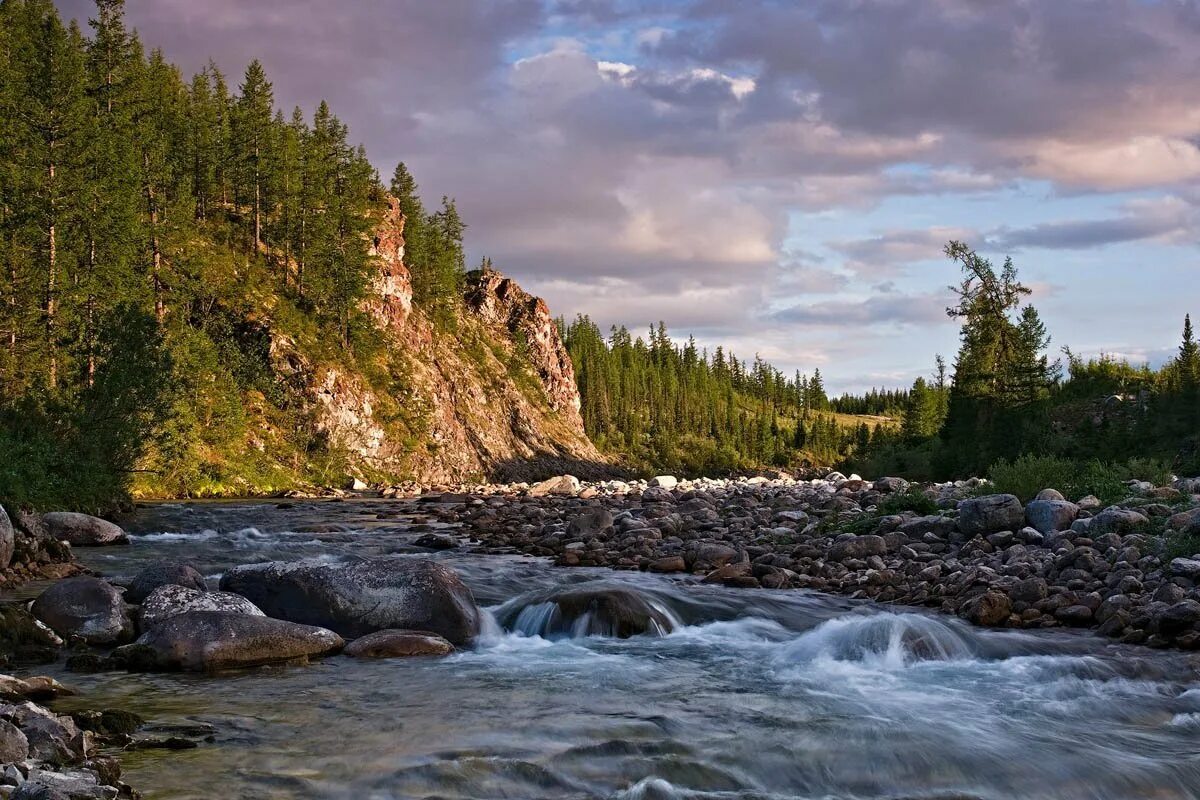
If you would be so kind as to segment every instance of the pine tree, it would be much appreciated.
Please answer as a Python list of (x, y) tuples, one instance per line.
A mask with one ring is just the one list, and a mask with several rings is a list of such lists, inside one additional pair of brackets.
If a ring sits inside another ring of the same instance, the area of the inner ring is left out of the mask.
[(263, 245), (262, 224), (264, 208), (271, 198), (275, 177), (273, 127), (274, 98), (272, 85), (267, 79), (261, 64), (256, 58), (247, 67), (232, 117), (231, 134), (237, 179), (235, 193), (239, 201), (250, 205), (253, 224), (252, 231), (252, 245), (255, 250)]

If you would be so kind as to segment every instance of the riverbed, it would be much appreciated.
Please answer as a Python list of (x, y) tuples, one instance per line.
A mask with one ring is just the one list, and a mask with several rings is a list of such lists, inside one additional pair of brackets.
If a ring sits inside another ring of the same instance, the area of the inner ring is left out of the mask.
[[(145, 507), (124, 522), (134, 535), (131, 547), (80, 551), (88, 565), (111, 577), (128, 576), (155, 558), (190, 560), (215, 584), (222, 572), (237, 564), (307, 558), (335, 561), (363, 557), (434, 558), (456, 569), (490, 613), (476, 647), (445, 658), (361, 661), (339, 656), (315, 663), (218, 676), (126, 674), (58, 675), (81, 690), (80, 706), (127, 708), (157, 722), (213, 725), (213, 741), (184, 752), (148, 751), (124, 755), (125, 779), (150, 798), (933, 798), (1105, 800), (1200, 798), (1200, 675), (1197, 656), (1118, 645), (1087, 633), (986, 631), (928, 611), (873, 604), (799, 590), (732, 589), (646, 573), (556, 568), (544, 560), (455, 550), (432, 554), (411, 544), (432, 527), (422, 520), (419, 506), (401, 501), (164, 504)], [(613, 582), (644, 594), (674, 622), (669, 634), (625, 639), (580, 635), (542, 636), (538, 613), (515, 614), (546, 588), (589, 581)], [(512, 631), (500, 628), (496, 617), (520, 619)]]

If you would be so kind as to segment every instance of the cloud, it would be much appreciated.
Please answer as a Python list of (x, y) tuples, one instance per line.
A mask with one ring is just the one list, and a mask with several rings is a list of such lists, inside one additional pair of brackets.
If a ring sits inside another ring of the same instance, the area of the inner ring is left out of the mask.
[(894, 273), (913, 263), (943, 258), (944, 246), (951, 240), (970, 241), (979, 239), (977, 232), (964, 228), (942, 227), (932, 227), (923, 229), (894, 230), (869, 238), (831, 242), (827, 245), (846, 258), (845, 267), (861, 275), (876, 275)]
[(772, 312), (770, 317), (773, 321), (804, 326), (835, 326), (840, 327), (877, 325), (900, 326), (917, 326), (946, 321), (946, 296), (941, 292), (910, 294), (886, 292), (857, 300), (833, 300), (810, 304), (797, 304)]
[(1127, 204), (1120, 216), (1104, 219), (1055, 221), (1018, 229), (1001, 229), (988, 236), (988, 245), (996, 249), (1011, 250), (1030, 248), (1063, 249), (1078, 250), (1096, 248), (1114, 244), (1150, 240), (1171, 243), (1200, 242), (1200, 210), (1179, 197), (1166, 197), (1161, 199), (1136, 201)]

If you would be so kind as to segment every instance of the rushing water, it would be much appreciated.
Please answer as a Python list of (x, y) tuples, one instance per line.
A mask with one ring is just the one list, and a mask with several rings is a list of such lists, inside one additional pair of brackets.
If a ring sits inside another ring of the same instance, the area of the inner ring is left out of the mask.
[[(647, 575), (556, 569), (536, 559), (457, 552), (433, 556), (457, 568), (483, 605), (517, 613), (513, 632), (492, 624), (474, 649), (443, 659), (361, 661), (338, 656), (313, 664), (220, 676), (104, 674), (66, 677), (84, 692), (79, 704), (129, 708), (160, 722), (200, 721), (216, 726), (215, 742), (179, 754), (148, 751), (125, 756), (126, 778), (151, 798), (952, 798), (1080, 800), (1200, 798), (1200, 677), (1195, 656), (1119, 647), (1085, 635), (982, 632), (947, 618), (798, 591), (733, 590)], [(231, 565), (274, 559), (432, 556), (409, 545), (423, 530), (408, 503), (208, 504), (157, 506), (141, 511), (130, 525), (139, 534), (130, 548), (90, 551), (88, 561), (109, 576), (129, 575), (155, 557), (188, 558), (214, 579)], [(588, 623), (544, 639), (550, 609), (535, 601), (551, 587), (595, 580), (620, 583), (645, 595), (671, 622), (667, 635), (618, 640), (597, 635)]]

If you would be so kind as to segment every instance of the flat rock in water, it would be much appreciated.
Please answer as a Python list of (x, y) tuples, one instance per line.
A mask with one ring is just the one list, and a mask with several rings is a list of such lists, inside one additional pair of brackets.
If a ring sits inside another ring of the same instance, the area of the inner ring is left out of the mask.
[(100, 546), (125, 545), (129, 543), (129, 538), (125, 531), (113, 523), (90, 515), (74, 512), (50, 512), (42, 515), (42, 520), (49, 534), (56, 539), (65, 540), (73, 546)]
[(117, 659), (137, 668), (210, 672), (301, 660), (335, 653), (345, 645), (342, 638), (330, 630), (270, 618), (226, 611), (190, 611), (167, 619), (144, 634), (133, 644), (120, 648), (113, 654)]
[(454, 652), (454, 646), (441, 636), (427, 631), (397, 630), (382, 630), (354, 640), (345, 647), (344, 654), (351, 657), (380, 659), (417, 656), (442, 656)]
[(271, 617), (329, 628), (343, 636), (355, 638), (384, 629), (427, 630), (438, 634), (455, 644), (465, 644), (480, 633), (480, 612), (469, 589), (452, 570), (432, 561), (404, 559), (375, 559), (346, 564), (329, 564), (309, 562), (275, 562), (237, 567), (224, 574), (220, 588), (246, 597)]

